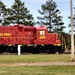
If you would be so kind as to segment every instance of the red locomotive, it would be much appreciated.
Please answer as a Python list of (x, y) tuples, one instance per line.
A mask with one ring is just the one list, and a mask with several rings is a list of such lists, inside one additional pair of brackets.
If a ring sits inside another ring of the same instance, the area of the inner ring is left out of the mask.
[(45, 52), (49, 53), (62, 52), (61, 47), (61, 42), (58, 37), (58, 34), (56, 33), (48, 33), (48, 29), (44, 26), (35, 27), (33, 26), (25, 26), (21, 24), (17, 25), (11, 26), (0, 26), (0, 52), (2, 52), (6, 50), (6, 51), (15, 52), (17, 48), (17, 45), (21, 45), (21, 51), (23, 52), (27, 52), (25, 51), (35, 53)]

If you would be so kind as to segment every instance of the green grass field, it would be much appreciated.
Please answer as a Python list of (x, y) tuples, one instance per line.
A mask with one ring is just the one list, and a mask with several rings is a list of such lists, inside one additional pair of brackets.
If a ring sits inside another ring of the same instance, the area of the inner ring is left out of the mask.
[(45, 54), (39, 55), (41, 54), (34, 55), (30, 54), (32, 55), (19, 55), (21, 56), (15, 55), (0, 55), (0, 63), (24, 63), (28, 62), (26, 63), (37, 62), (70, 62), (71, 60), (71, 55), (70, 54), (66, 54), (56, 55), (57, 54), (53, 55), (49, 55)]
[(75, 66), (16, 66), (14, 67), (0, 67), (0, 75), (75, 75)]
[[(59, 65), (55, 66), (54, 65), (52, 66), (19, 66), (21, 65), (17, 66), (19, 65), (14, 66), (10, 66), (6, 65), (8, 66), (0, 66), (0, 75), (75, 75), (75, 65), (65, 66), (57, 66)], [(66, 54), (56, 55), (57, 54), (53, 55), (40, 54), (42, 55), (39, 54), (35, 55), (29, 54), (31, 55), (20, 55), (22, 56), (14, 55), (0, 55), (0, 64), (4, 64), (9, 63), (7, 64), (11, 63), (9, 64), (16, 63), (30, 63), (33, 62), (31, 63), (36, 62), (71, 62), (71, 56), (72, 55), (68, 54), (64, 55)]]

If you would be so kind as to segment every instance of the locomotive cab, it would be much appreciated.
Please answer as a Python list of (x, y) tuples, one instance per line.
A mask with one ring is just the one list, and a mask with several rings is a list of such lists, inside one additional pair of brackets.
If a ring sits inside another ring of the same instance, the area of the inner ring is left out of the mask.
[(35, 44), (46, 44), (46, 42), (47, 36), (46, 38), (47, 32), (47, 28), (44, 26), (40, 26), (42, 27), (36, 27), (36, 35), (37, 33), (36, 38), (34, 41)]

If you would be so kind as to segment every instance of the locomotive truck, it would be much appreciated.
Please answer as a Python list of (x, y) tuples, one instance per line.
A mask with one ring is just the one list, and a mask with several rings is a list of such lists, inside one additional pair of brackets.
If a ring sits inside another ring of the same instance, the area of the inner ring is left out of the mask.
[(12, 53), (17, 51), (17, 46), (20, 45), (21, 47), (21, 52), (31, 52), (35, 54), (36, 53), (42, 53), (40, 52), (46, 53), (50, 53), (55, 54), (53, 53), (59, 52), (59, 53), (63, 52), (61, 44), (61, 40), (59, 38), (57, 33), (48, 33), (48, 29), (44, 26), (36, 26), (38, 27), (34, 26), (25, 26), (21, 24), (17, 25), (17, 24), (13, 26), (0, 26), (0, 53), (6, 51), (4, 52), (9, 51), (7, 52), (12, 52)]

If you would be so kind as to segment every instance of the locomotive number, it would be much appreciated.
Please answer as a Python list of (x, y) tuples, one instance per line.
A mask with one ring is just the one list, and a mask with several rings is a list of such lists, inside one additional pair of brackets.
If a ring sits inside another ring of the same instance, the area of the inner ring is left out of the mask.
[(40, 36), (40, 39), (45, 39), (45, 36)]

